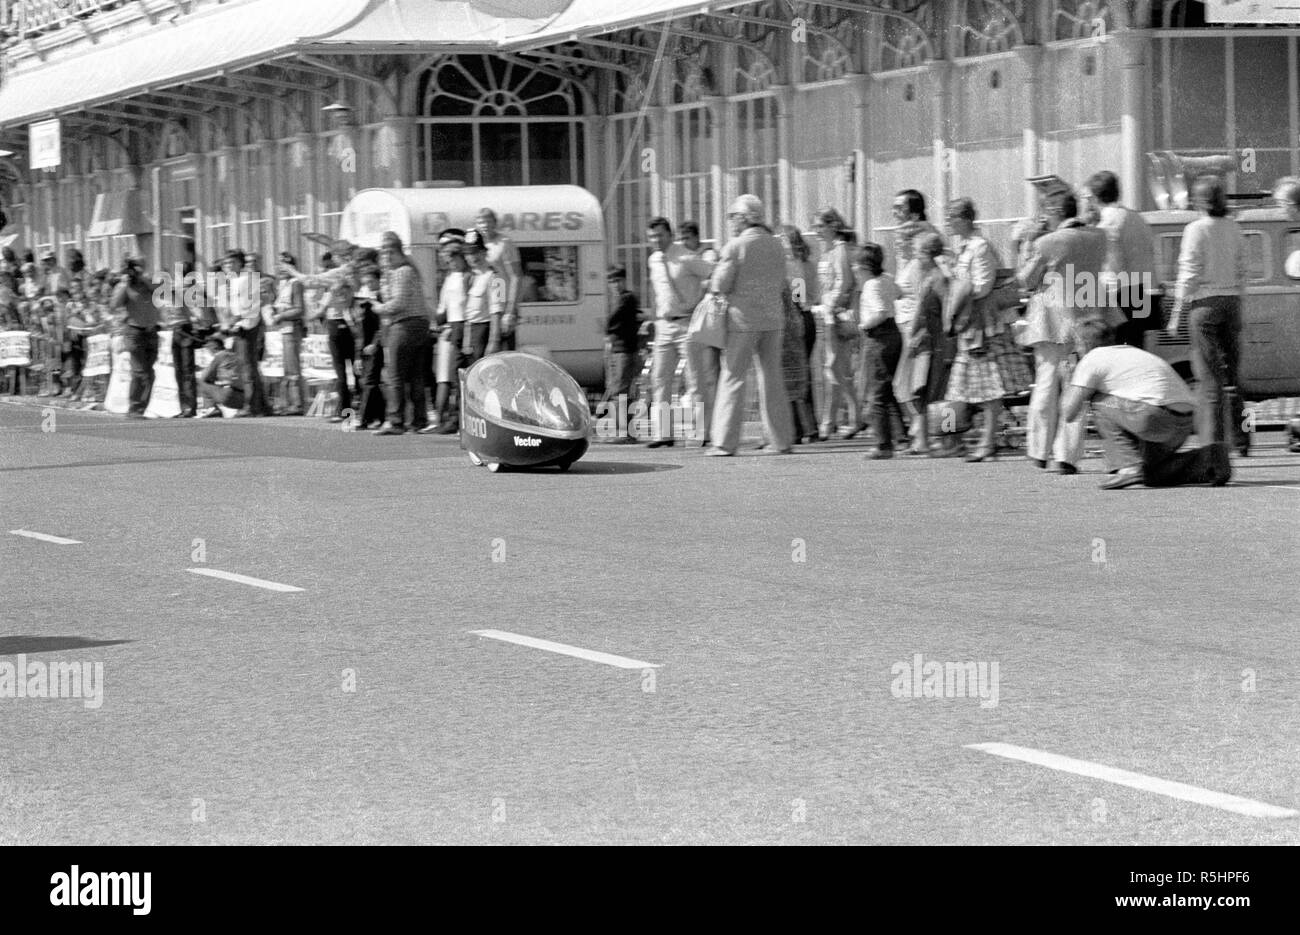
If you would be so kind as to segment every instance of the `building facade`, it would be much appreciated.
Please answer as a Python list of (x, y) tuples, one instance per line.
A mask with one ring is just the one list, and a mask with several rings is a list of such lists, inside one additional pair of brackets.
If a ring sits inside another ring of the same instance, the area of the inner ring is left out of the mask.
[[(1053, 173), (1077, 182), (1101, 167), (1120, 172), (1130, 204), (1147, 208), (1146, 152), (1235, 153), (1237, 190), (1259, 189), (1300, 168), (1299, 28), (1206, 26), (1204, 4), (1184, 0), (770, 0), (754, 3), (660, 0), (268, 0), (12, 0), (4, 2), (0, 118), (0, 196), (11, 219), (2, 236), (24, 250), (80, 248), (94, 267), (140, 253), (156, 268), (217, 257), (231, 245), (262, 253), (314, 251), (302, 233), (334, 234), (348, 197), (362, 188), (432, 184), (496, 185), (570, 183), (591, 189), (606, 207), (610, 260), (624, 263), (639, 281), (647, 217), (698, 220), (706, 239), (724, 239), (725, 205), (743, 191), (762, 197), (773, 220), (803, 226), (820, 205), (837, 206), (860, 232), (887, 239), (894, 191), (916, 187), (937, 207), (958, 194), (972, 197), (996, 242), (1035, 205), (1025, 177)], [(51, 169), (29, 169), (28, 125), (55, 116), (61, 120), (61, 160)]]

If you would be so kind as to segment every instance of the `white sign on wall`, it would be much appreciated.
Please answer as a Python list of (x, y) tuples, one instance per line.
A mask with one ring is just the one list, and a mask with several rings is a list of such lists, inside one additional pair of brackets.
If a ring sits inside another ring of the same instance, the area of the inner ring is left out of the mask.
[(1295, 0), (1206, 0), (1206, 23), (1217, 24), (1300, 24), (1300, 4)]
[(29, 129), (30, 155), (30, 169), (56, 168), (61, 163), (61, 131), (59, 118), (55, 118), (31, 124)]

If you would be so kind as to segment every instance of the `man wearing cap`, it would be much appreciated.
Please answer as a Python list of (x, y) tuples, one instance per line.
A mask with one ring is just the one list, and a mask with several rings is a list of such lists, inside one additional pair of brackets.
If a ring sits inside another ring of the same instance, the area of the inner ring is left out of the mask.
[[(647, 223), (647, 238), (652, 250), (647, 260), (653, 305), (655, 310), (653, 356), (653, 395), (652, 418), (654, 439), (646, 447), (655, 448), (673, 445), (671, 410), (672, 389), (679, 360), (688, 359), (688, 326), (694, 310), (705, 292), (705, 286), (714, 269), (714, 264), (692, 254), (682, 245), (674, 242), (671, 222), (665, 217), (654, 217)], [(701, 399), (695, 373), (687, 366), (687, 393), (694, 402)]]
[(1026, 258), (1017, 273), (1022, 287), (1032, 292), (1021, 342), (1034, 348), (1035, 379), (1029, 403), (1026, 441), (1028, 458), (1044, 470), (1055, 459), (1059, 474), (1076, 475), (1084, 453), (1084, 424), (1060, 419), (1060, 397), (1069, 382), (1074, 360), (1074, 330), (1077, 321), (1100, 317), (1108, 301), (1098, 292), (1107, 255), (1107, 235), (1097, 228), (1087, 227), (1078, 217), (1077, 198), (1066, 189), (1043, 197), (1043, 215), (1046, 232), (1031, 231)]
[(437, 434), (453, 434), (459, 430), (458, 415), (451, 402), (453, 390), (457, 383), (457, 370), (469, 367), (469, 355), (465, 353), (466, 315), (469, 289), (473, 276), (465, 256), (466, 233), (462, 230), (453, 228), (443, 231), (439, 238), (439, 252), (442, 263), (447, 271), (440, 288), (435, 323), (442, 328), (437, 346), (435, 409), (438, 414)]
[[(606, 336), (606, 383), (605, 398), (618, 407), (620, 399), (630, 402), (634, 376), (637, 371), (637, 345), (641, 319), (641, 312), (637, 296), (627, 289), (627, 276), (624, 266), (610, 266), (606, 276), (611, 307), (605, 330)], [(625, 426), (620, 425), (620, 440), (632, 441)]]
[(347, 366), (352, 366), (352, 380), (358, 381), (354, 335), (350, 321), (355, 289), (351, 259), (355, 248), (349, 241), (338, 241), (332, 246), (326, 271), (317, 275), (303, 275), (296, 268), (292, 270), (293, 277), (306, 289), (325, 290), (321, 304), (323, 309), (329, 349), (336, 379), (337, 408), (329, 421), (336, 424), (344, 421), (343, 413), (352, 410), (353, 401)]
[(490, 208), (482, 208), (478, 214), (475, 229), (484, 244), (487, 262), (505, 284), (506, 295), (500, 330), (499, 350), (514, 350), (516, 346), (516, 330), (518, 318), (518, 305), (523, 274), (521, 258), (517, 247), (506, 237), (499, 232), (497, 214)]
[(240, 409), (246, 404), (244, 394), (240, 385), (239, 362), (235, 355), (226, 348), (223, 338), (218, 334), (208, 336), (205, 342), (213, 357), (199, 378), (199, 389), (209, 408), (202, 413), (201, 418), (218, 418), (222, 416), (221, 407)]
[(408, 404), (411, 408), (410, 428), (418, 432), (428, 427), (428, 402), (425, 384), (425, 349), (429, 341), (431, 320), (419, 273), (404, 252), (402, 240), (395, 232), (387, 231), (381, 237), (380, 260), (383, 269), (380, 292), (386, 300), (373, 306), (384, 325), (384, 344), (386, 359), (388, 422), (373, 434), (378, 435), (402, 435), (407, 429), (406, 411)]
[(466, 339), (467, 350), (463, 366), (468, 368), (484, 356), (501, 351), (502, 323), (507, 305), (508, 286), (505, 281), (488, 262), (486, 245), (477, 231), (470, 231), (466, 236), (463, 249), (470, 271), (465, 305)]
[(739, 446), (745, 381), (750, 369), (756, 365), (762, 423), (767, 443), (764, 450), (771, 454), (790, 454), (794, 434), (793, 413), (786, 393), (781, 366), (785, 315), (784, 302), (788, 294), (784, 249), (764, 223), (764, 203), (752, 194), (743, 194), (731, 206), (727, 215), (732, 238), (725, 244), (710, 285), (711, 291), (725, 298), (728, 308), (726, 341), (711, 427), (711, 457), (733, 456)]
[(124, 328), (126, 349), (130, 356), (131, 373), (127, 419), (143, 419), (150, 399), (154, 380), (154, 366), (157, 360), (159, 345), (159, 315), (153, 301), (152, 286), (144, 277), (142, 260), (132, 258), (125, 260), (123, 280), (115, 287), (110, 303), (116, 321)]
[(195, 350), (200, 342), (197, 336), (193, 316), (197, 310), (192, 310), (186, 299), (185, 281), (183, 276), (182, 283), (173, 286), (174, 301), (167, 304), (163, 315), (166, 329), (171, 333), (171, 355), (180, 409), (177, 418), (192, 418), (196, 416), (198, 403), (196, 377)]
[[(294, 278), (290, 271), (297, 268), (296, 258), (287, 252), (280, 252), (279, 282), (270, 323), (281, 334), (284, 398), (284, 415), (304, 416), (308, 391), (301, 365), (301, 348), (305, 333), (305, 302), (302, 282)], [(290, 397), (295, 395), (297, 402), (290, 402)]]
[(239, 361), (246, 405), (236, 416), (266, 416), (269, 410), (262, 385), (258, 356), (258, 347), (263, 325), (261, 309), (261, 287), (259, 274), (246, 272), (244, 267), (245, 257), (240, 250), (230, 250), (223, 259), (222, 267), (223, 273), (218, 300), (218, 310), (224, 329), (234, 337), (234, 353)]

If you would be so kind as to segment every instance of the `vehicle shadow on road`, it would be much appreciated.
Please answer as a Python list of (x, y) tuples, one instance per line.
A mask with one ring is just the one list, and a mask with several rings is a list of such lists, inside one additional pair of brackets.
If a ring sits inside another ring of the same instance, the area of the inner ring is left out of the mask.
[(58, 636), (50, 637), (17, 635), (0, 637), (0, 656), (84, 649), (124, 644), (133, 640), (95, 640), (74, 636)]
[[(684, 465), (666, 463), (660, 464), (631, 462), (589, 461), (584, 460), (576, 463), (566, 473), (570, 475), (618, 475), (648, 473), (675, 470), (680, 470)], [(508, 470), (512, 473), (557, 473), (555, 467), (545, 467), (531, 468), (513, 467)]]

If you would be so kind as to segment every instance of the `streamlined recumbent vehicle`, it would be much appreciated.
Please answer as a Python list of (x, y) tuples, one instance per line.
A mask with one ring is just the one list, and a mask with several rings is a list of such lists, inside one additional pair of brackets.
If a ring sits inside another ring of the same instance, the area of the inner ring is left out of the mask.
[(460, 374), (460, 438), (471, 462), (495, 472), (505, 467), (526, 468), (555, 466), (564, 472), (587, 451), (592, 423), (588, 401), (582, 388), (564, 369), (544, 358), (522, 352), (505, 352), (485, 357)]

